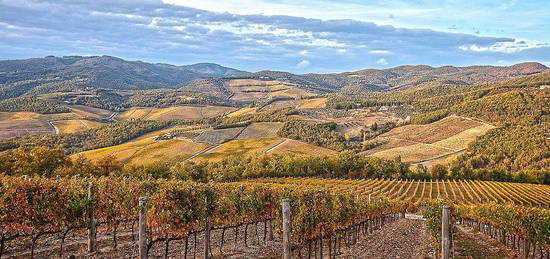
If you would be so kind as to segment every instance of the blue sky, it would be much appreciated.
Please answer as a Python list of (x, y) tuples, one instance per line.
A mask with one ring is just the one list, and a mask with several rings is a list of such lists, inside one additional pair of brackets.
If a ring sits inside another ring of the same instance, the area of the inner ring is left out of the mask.
[(366, 68), (384, 68), (407, 64), (425, 64), (434, 66), (451, 65), (462, 66), (480, 64), (506, 65), (527, 61), (537, 61), (550, 66), (550, 6), (546, 0), (513, 0), (507, 1), (485, 0), (453, 0), (411, 1), (387, 0), (369, 1), (347, 0), (342, 1), (308, 0), (111, 0), (0, 0), (0, 59), (17, 59), (50, 55), (112, 55), (127, 59), (176, 64), (180, 65), (201, 62), (212, 62), (249, 71), (269, 69), (289, 71), (297, 73), (350, 71)]

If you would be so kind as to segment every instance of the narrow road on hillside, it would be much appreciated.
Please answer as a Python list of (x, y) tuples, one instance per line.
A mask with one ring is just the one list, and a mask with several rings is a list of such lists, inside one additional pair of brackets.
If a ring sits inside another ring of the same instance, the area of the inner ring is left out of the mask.
[(55, 134), (59, 134), (60, 132), (59, 128), (53, 124), (54, 123), (50, 120), (46, 121), (52, 126), (55, 132)]
[(117, 112), (113, 112), (107, 119), (113, 121), (117, 121), (115, 118), (117, 114), (118, 116), (118, 113)]
[(195, 158), (207, 152), (215, 149), (219, 147), (222, 144), (217, 144), (212, 146), (211, 146), (196, 153), (190, 156), (189, 158), (185, 159), (185, 161), (187, 161)]
[(266, 151), (266, 153), (268, 153), (280, 146), (287, 142), (290, 139), (286, 139), (282, 141), (273, 146)]
[(412, 166), (428, 162), (445, 158), (449, 157), (453, 155), (458, 154), (465, 151), (467, 149), (461, 149), (450, 153), (448, 153), (438, 156), (427, 159), (425, 159), (415, 162), (411, 163)]

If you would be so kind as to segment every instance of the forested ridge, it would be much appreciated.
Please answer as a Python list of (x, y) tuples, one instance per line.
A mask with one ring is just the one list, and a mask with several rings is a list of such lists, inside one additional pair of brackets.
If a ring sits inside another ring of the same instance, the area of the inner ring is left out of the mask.
[(22, 111), (29, 112), (33, 112), (45, 114), (70, 112), (69, 108), (57, 102), (50, 100), (33, 97), (19, 97), (0, 101), (0, 112), (17, 112)]

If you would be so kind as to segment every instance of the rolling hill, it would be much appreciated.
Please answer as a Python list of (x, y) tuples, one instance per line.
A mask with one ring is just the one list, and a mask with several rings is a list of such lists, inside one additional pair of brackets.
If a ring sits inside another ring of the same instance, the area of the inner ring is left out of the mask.
[(506, 67), (492, 66), (480, 66), (458, 67), (450, 66), (434, 67), (423, 65), (407, 66), (403, 66), (387, 69), (366, 69), (353, 72), (338, 73), (332, 74), (307, 74), (303, 76), (320, 84), (324, 83), (332, 85), (339, 88), (345, 92), (385, 91), (390, 90), (401, 90), (413, 88), (428, 84), (450, 84), (465, 85), (483, 82), (493, 82), (511, 78), (519, 77), (548, 71), (548, 67), (536, 62), (527, 62)]
[(61, 90), (68, 90), (92, 88), (125, 89), (141, 89), (174, 88), (190, 82), (197, 79), (215, 77), (222, 77), (245, 74), (247, 72), (225, 67), (215, 64), (205, 63), (183, 66), (178, 66), (166, 64), (155, 64), (138, 61), (127, 61), (119, 58), (108, 56), (91, 56), (87, 57), (77, 56), (55, 57), (50, 56), (42, 58), (36, 58), (21, 60), (10, 60), (0, 61), (0, 97), (5, 98), (19, 96), (25, 94), (31, 94), (53, 92)]

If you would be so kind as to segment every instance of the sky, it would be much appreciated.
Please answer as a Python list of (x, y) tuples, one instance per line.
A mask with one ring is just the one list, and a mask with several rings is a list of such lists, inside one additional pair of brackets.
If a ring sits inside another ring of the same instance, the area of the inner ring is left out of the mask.
[(348, 71), (370, 68), (387, 68), (402, 65), (424, 64), (434, 66), (453, 65), (457, 66), (480, 65), (507, 65), (528, 61), (536, 61), (550, 66), (550, 7), (547, 0), (376, 0), (369, 1), (349, 0), (334, 1), (320, 0), (81, 0), (0, 0), (0, 59), (20, 59), (53, 55), (58, 56), (75, 55), (110, 55), (130, 60), (181, 65), (203, 62), (211, 62), (248, 71), (279, 70), (297, 73), (322, 73)]

